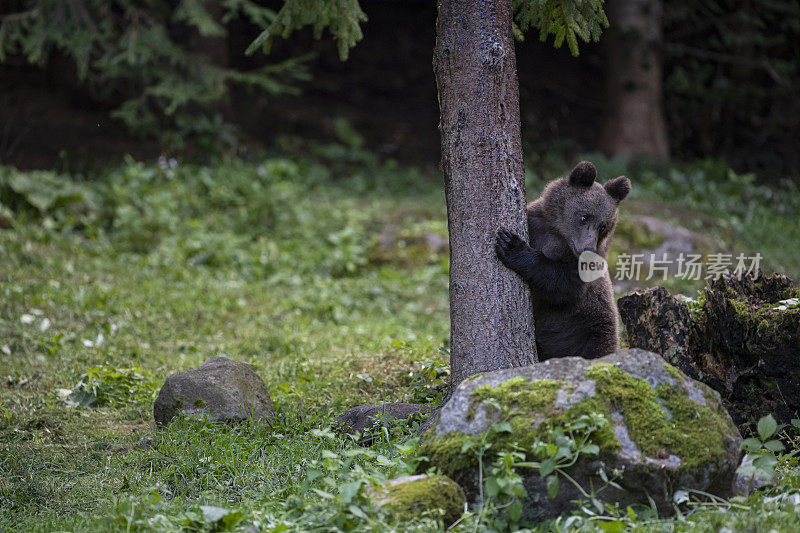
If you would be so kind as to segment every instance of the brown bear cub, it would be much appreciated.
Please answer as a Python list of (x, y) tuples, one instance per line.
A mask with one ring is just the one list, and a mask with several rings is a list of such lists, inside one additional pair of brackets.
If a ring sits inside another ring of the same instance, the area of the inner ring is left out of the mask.
[(505, 229), (499, 229), (496, 242), (496, 252), (499, 259), (522, 278), (531, 287), (537, 348), (540, 362), (554, 357), (577, 356), (588, 358), (600, 357), (619, 349), (617, 310), (610, 278), (607, 270), (600, 278), (590, 282), (583, 282), (579, 274), (579, 255), (588, 250), (606, 259), (609, 245), (618, 217), (618, 205), (630, 192), (631, 184), (627, 177), (620, 176), (601, 185), (596, 182), (597, 170), (592, 163), (584, 161), (578, 164), (567, 177), (549, 182), (540, 197), (527, 207), (527, 216), (530, 242), (526, 243), (520, 237)]

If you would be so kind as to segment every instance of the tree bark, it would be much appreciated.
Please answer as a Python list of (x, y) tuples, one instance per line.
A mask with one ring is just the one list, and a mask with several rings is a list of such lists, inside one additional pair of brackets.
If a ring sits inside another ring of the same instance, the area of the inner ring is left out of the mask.
[(644, 156), (665, 160), (669, 158), (669, 147), (662, 104), (662, 74), (661, 61), (662, 31), (661, 27), (662, 5), (660, 0), (608, 0), (606, 7), (611, 26), (605, 43), (607, 60), (606, 83), (606, 106), (604, 124), (599, 145), (602, 150), (611, 155)]
[(494, 248), (497, 228), (506, 227), (527, 239), (525, 186), (520, 137), (519, 99), (512, 28), (512, 0), (439, 0), (434, 65), (439, 98), (442, 165), (445, 180), (450, 248), (451, 381), (450, 392), (463, 380), (477, 373), (537, 362), (530, 291), (520, 278), (496, 259)]

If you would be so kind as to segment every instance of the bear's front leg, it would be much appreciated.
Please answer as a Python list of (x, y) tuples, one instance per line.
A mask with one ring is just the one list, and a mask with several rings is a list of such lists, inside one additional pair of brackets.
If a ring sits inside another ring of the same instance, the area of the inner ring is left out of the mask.
[(580, 279), (578, 275), (577, 260), (573, 262), (557, 262), (550, 260), (541, 252), (533, 248), (515, 234), (501, 227), (497, 233), (495, 248), (497, 257), (503, 264), (516, 273), (541, 297), (552, 305), (559, 307), (575, 305), (586, 289), (586, 285)]
[(495, 247), (496, 255), (504, 265), (515, 272), (527, 281), (530, 276), (530, 271), (537, 262), (537, 252), (518, 236), (504, 228), (500, 228), (497, 233)]

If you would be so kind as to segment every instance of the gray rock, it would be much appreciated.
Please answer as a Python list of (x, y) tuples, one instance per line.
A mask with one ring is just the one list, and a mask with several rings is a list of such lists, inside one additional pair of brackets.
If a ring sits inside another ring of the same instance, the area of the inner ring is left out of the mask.
[(412, 520), (422, 514), (433, 510), (440, 509), (444, 512), (443, 517), (446, 527), (456, 521), (462, 514), (465, 508), (466, 499), (462, 490), (454, 481), (444, 476), (413, 475), (400, 477), (388, 480), (380, 487), (372, 487), (367, 489), (366, 494), (376, 507), (387, 507), (405, 520)]
[(200, 418), (215, 422), (236, 422), (271, 418), (274, 411), (266, 385), (247, 363), (237, 362), (227, 358), (214, 356), (209, 358), (198, 368), (176, 373), (168, 376), (157, 397), (154, 407), (154, 417), (157, 424), (161, 426), (167, 425), (179, 412), (185, 416)]
[[(733, 495), (735, 471), (739, 464), (741, 436), (721, 404), (719, 395), (708, 387), (687, 377), (656, 354), (637, 349), (628, 349), (594, 360), (571, 357), (553, 359), (534, 365), (482, 374), (462, 382), (439, 413), (432, 429), (424, 435), (419, 453), (461, 485), (470, 499), (477, 497), (477, 459), (469, 452), (462, 452), (463, 443), (486, 437), (493, 446), (483, 463), (489, 465), (498, 451), (520, 448), (531, 462), (543, 459), (532, 452), (536, 441), (548, 442), (554, 428), (562, 428), (586, 413), (602, 413), (608, 424), (591, 435), (591, 441), (599, 447), (599, 455), (580, 455), (577, 462), (565, 470), (585, 491), (605, 485), (598, 472), (601, 468), (610, 478), (615, 470), (622, 472), (616, 480), (621, 488), (607, 487), (595, 495), (600, 499), (623, 507), (637, 503), (648, 505), (650, 496), (662, 514), (673, 513), (672, 496), (680, 488), (696, 489), (727, 497)], [(582, 498), (581, 492), (564, 477), (560, 476), (559, 491), (554, 499), (548, 498), (545, 482), (537, 469), (520, 467), (518, 471), (523, 477), (528, 496), (524, 512), (527, 517), (538, 519), (551, 517), (575, 508), (573, 501)], [(511, 433), (489, 431), (505, 414), (490, 405), (495, 402), (511, 413), (507, 419), (512, 429)]]
[(410, 423), (420, 420), (422, 416), (433, 412), (434, 406), (427, 404), (399, 403), (390, 403), (378, 405), (361, 405), (349, 409), (334, 420), (344, 432), (351, 434), (359, 434), (363, 437), (358, 441), (362, 444), (369, 444), (375, 439), (370, 430), (377, 422), (381, 424), (392, 419), (405, 420)]
[[(741, 495), (748, 496), (759, 490), (763, 489), (769, 485), (774, 484), (776, 480), (773, 478), (770, 482), (766, 482), (754, 476), (747, 476), (737, 473), (735, 481), (735, 493)], [(752, 467), (753, 463), (753, 455), (745, 454), (741, 462), (741, 467)]]
[(137, 449), (141, 449), (154, 448), (154, 441), (153, 437), (149, 437), (144, 437), (136, 441), (136, 443), (132, 446)]

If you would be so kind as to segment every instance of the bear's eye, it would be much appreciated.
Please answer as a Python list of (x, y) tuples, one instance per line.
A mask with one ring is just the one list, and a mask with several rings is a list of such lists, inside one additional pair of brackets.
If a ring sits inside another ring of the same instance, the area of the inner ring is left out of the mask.
[(591, 221), (591, 216), (587, 214), (585, 214), (580, 217), (580, 221), (582, 224), (586, 224), (590, 219)]

